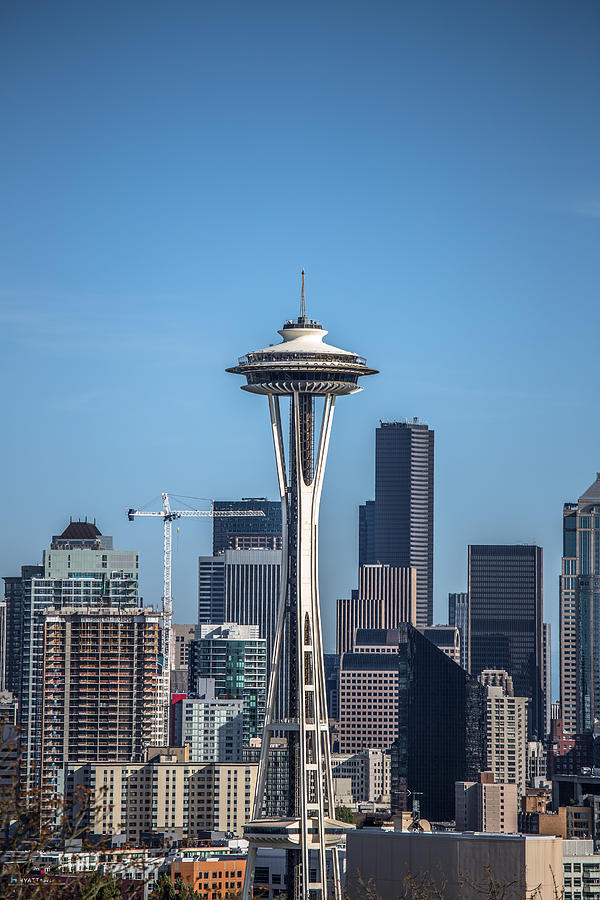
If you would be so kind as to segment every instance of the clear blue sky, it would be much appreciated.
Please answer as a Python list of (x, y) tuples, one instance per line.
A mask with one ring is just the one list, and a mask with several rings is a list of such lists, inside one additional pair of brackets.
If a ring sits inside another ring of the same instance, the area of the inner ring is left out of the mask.
[[(265, 403), (238, 390), (239, 380), (223, 372), (241, 353), (276, 339), (275, 330), (297, 307), (299, 269), (307, 268), (308, 312), (324, 321), (334, 344), (362, 352), (382, 373), (338, 406), (323, 501), (321, 576), (328, 640), (331, 645), (334, 600), (355, 586), (357, 504), (373, 493), (374, 428), (378, 420), (419, 416), (436, 430), (436, 619), (445, 620), (447, 591), (465, 589), (467, 543), (536, 541), (545, 547), (545, 616), (556, 625), (562, 503), (582, 493), (600, 467), (597, 336), (600, 214), (600, 130), (598, 116), (600, 9), (595, 2), (243, 3), (189, 2), (4, 4), (0, 13), (1, 194), (0, 221), (3, 416), (2, 453), (4, 523), (0, 552), (3, 575), (37, 558), (70, 516), (91, 515), (120, 545), (142, 550), (142, 588), (147, 601), (160, 598), (160, 527), (149, 521), (128, 525), (122, 511), (166, 490), (203, 497), (276, 496)], [(194, 620), (197, 554), (209, 550), (209, 526), (189, 521), (181, 530), (175, 557), (176, 619)]]

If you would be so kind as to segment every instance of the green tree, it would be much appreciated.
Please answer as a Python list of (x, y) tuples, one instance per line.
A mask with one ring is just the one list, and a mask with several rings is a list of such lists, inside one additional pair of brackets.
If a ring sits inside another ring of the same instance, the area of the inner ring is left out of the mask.
[(169, 876), (163, 873), (159, 877), (151, 896), (152, 896), (152, 900), (177, 900), (177, 897), (174, 886)]
[(353, 812), (350, 808), (346, 806), (341, 805), (336, 807), (335, 815), (337, 820), (342, 822), (346, 822), (351, 824), (355, 824), (355, 816)]

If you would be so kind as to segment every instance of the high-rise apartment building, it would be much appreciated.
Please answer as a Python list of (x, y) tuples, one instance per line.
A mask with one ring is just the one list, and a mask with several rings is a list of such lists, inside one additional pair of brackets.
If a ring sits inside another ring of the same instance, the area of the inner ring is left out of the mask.
[(35, 576), (43, 576), (44, 572), (43, 566), (21, 566), (21, 576), (4, 576), (4, 595), (6, 606), (6, 636), (5, 683), (6, 689), (12, 692), (17, 697), (21, 697), (22, 679), (23, 637), (24, 609), (24, 598), (30, 579)]
[[(30, 786), (38, 782), (41, 769), (43, 710), (44, 632), (44, 611), (50, 607), (60, 611), (63, 607), (120, 607), (138, 604), (138, 577), (139, 561), (137, 552), (114, 550), (112, 537), (103, 535), (93, 522), (71, 522), (62, 534), (53, 537), (50, 548), (43, 551), (42, 566), (23, 567), (20, 579), (5, 579), (7, 602), (7, 640), (19, 661), (20, 673), (11, 662), (10, 682), (18, 685), (21, 733), (23, 740), (22, 770), (24, 778)], [(166, 710), (166, 695), (162, 701)], [(164, 730), (166, 738), (166, 720)]]
[(171, 657), (170, 680), (170, 694), (188, 693), (189, 649), (189, 645), (195, 637), (196, 629), (195, 625), (189, 624), (173, 624), (171, 628), (170, 651)]
[(415, 626), (417, 617), (417, 571), (414, 567), (403, 568), (389, 565), (375, 564), (359, 566), (359, 585), (357, 591), (353, 591), (351, 598), (337, 599), (337, 651), (340, 655), (353, 649), (356, 629), (393, 629), (401, 622), (409, 622)]
[(412, 809), (412, 797), (419, 796), (421, 815), (432, 821), (451, 821), (454, 815), (454, 786), (456, 781), (476, 781), (479, 772), (485, 769), (486, 737), (486, 700), (484, 687), (408, 623), (398, 627), (398, 738), (391, 749), (392, 767), (392, 811), (399, 812)]
[(270, 501), (265, 498), (244, 498), (237, 501), (214, 501), (213, 507), (215, 511), (242, 510), (261, 510), (265, 516), (253, 518), (235, 517), (213, 518), (213, 556), (217, 556), (227, 550), (242, 550), (257, 549), (282, 550), (281, 501)]
[(485, 669), (505, 669), (513, 679), (515, 695), (529, 699), (529, 739), (540, 736), (544, 733), (542, 667), (543, 600), (543, 548), (533, 545), (469, 545), (468, 567), (470, 614), (471, 673), (476, 677)]
[(516, 784), (519, 796), (524, 796), (527, 778), (527, 698), (507, 696), (501, 686), (486, 684), (486, 726), (487, 734), (486, 765), (488, 770), (492, 772), (497, 782)]
[(189, 668), (189, 684), (191, 693), (203, 688), (198, 680), (214, 679), (215, 698), (243, 700), (243, 730), (244, 744), (248, 746), (250, 739), (261, 735), (264, 721), (266, 697), (266, 641), (259, 637), (259, 627), (255, 625), (241, 625), (233, 623), (226, 623), (221, 625), (199, 625), (199, 637), (190, 643)]
[(434, 491), (434, 432), (416, 418), (409, 422), (381, 422), (376, 431), (375, 500), (365, 503), (359, 510), (359, 565), (381, 563), (399, 567), (415, 567), (417, 571), (417, 625), (423, 626), (433, 624), (433, 513)]
[(41, 736), (41, 774), (43, 786), (57, 789), (59, 772), (66, 762), (116, 760), (125, 762), (141, 761), (146, 747), (162, 737), (160, 640), (162, 629), (162, 616), (152, 608), (126, 607), (81, 607), (45, 608), (41, 614), (43, 641), (41, 684), (42, 703)]
[(565, 503), (563, 510), (563, 552), (560, 584), (560, 682), (563, 728), (566, 733), (584, 732), (592, 729), (594, 720), (600, 716), (600, 608), (600, 472), (596, 480), (579, 498), (576, 503)]
[(461, 659), (460, 664), (466, 671), (470, 672), (470, 630), (469, 595), (465, 592), (449, 593), (448, 598), (448, 621), (449, 625), (457, 627), (460, 633), (461, 651)]

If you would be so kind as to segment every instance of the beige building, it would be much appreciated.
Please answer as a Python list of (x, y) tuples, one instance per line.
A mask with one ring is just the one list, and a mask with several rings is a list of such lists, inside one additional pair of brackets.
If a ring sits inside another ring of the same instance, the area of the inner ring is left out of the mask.
[(199, 832), (209, 830), (221, 831), (242, 836), (244, 824), (250, 819), (256, 781), (257, 764), (230, 763), (189, 763), (187, 748), (150, 748), (148, 761), (143, 763), (104, 762), (100, 763), (68, 764), (65, 771), (65, 793), (70, 798), (79, 788), (90, 792), (86, 826), (92, 835), (124, 835), (128, 842), (139, 841), (143, 833), (162, 832), (176, 835), (178, 839), (195, 839)]
[(505, 695), (502, 686), (487, 686), (487, 767), (494, 775), (497, 782), (517, 784), (519, 797), (525, 793), (527, 774), (527, 698), (517, 698)]
[[(340, 662), (339, 699), (339, 749), (341, 753), (351, 755), (359, 753), (367, 748), (385, 750), (391, 746), (398, 734), (398, 630), (360, 629), (359, 634), (364, 645), (360, 652), (344, 653)], [(390, 647), (394, 652), (386, 652)]]
[(400, 567), (377, 564), (360, 566), (359, 571), (359, 586), (350, 599), (337, 599), (337, 654), (353, 651), (356, 629), (392, 629), (397, 627), (400, 622), (407, 622), (416, 626), (416, 611), (417, 569), (413, 567)]
[(445, 900), (479, 900), (485, 896), (501, 896), (511, 900), (553, 900), (562, 896), (563, 876), (562, 839), (557, 837), (443, 832), (417, 833), (384, 831), (380, 829), (361, 829), (347, 833), (346, 870), (346, 894), (350, 900), (365, 900), (365, 884), (381, 900), (397, 900), (405, 888), (411, 891), (410, 896), (443, 896)]
[(468, 831), (498, 833), (518, 833), (518, 811), (517, 788), (515, 784), (496, 783), (492, 772), (480, 773), (479, 782), (455, 782), (455, 819), (457, 832)]
[(391, 782), (391, 758), (389, 753), (379, 749), (367, 749), (355, 754), (332, 754), (331, 760), (333, 779), (351, 779), (351, 803), (356, 804), (363, 802), (390, 802)]
[(490, 686), (501, 687), (505, 695), (510, 697), (514, 697), (514, 691), (513, 680), (506, 670), (500, 669), (485, 669), (478, 675), (478, 680), (485, 686)]

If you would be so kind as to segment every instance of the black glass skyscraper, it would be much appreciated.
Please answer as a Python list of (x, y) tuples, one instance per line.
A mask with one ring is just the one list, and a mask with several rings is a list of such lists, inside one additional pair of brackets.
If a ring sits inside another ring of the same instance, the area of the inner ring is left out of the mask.
[(392, 810), (399, 811), (413, 809), (413, 800), (419, 800), (421, 813), (425, 818), (436, 821), (451, 821), (454, 817), (454, 781), (474, 781), (485, 766), (486, 726), (486, 700), (484, 687), (407, 622), (398, 625), (398, 738), (392, 748)]
[(543, 735), (542, 637), (543, 629), (543, 548), (533, 545), (469, 545), (468, 575), (470, 610), (471, 673), (476, 677), (485, 669), (504, 669), (512, 676), (515, 695), (529, 698), (528, 723), (530, 737)]
[(375, 501), (368, 501), (359, 509), (359, 565), (379, 563), (402, 567), (413, 566), (417, 568), (417, 626), (433, 624), (433, 508), (434, 486), (434, 432), (416, 419), (411, 422), (381, 422), (376, 432)]

